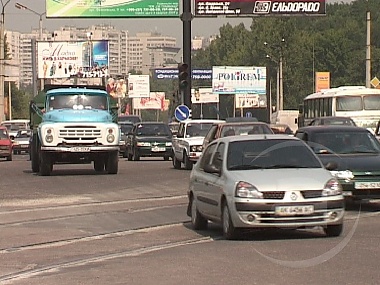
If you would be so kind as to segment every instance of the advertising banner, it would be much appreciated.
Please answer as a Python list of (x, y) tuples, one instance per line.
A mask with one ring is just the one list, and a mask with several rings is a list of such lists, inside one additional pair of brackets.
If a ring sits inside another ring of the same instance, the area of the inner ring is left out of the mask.
[(46, 0), (46, 17), (49, 18), (127, 18), (125, 17), (135, 18), (150, 17), (155, 18), (160, 17), (164, 18), (179, 17), (179, 0)]
[(315, 75), (315, 92), (319, 92), (323, 89), (329, 89), (330, 87), (330, 72), (316, 72)]
[[(178, 79), (178, 69), (176, 68), (161, 68), (157, 69), (154, 69), (154, 79)], [(195, 80), (211, 80), (212, 78), (212, 70), (210, 69), (193, 69), (192, 72), (192, 79)]]
[(235, 107), (238, 108), (262, 108), (267, 107), (266, 99), (266, 95), (250, 94), (236, 94), (235, 97)]
[(149, 98), (150, 96), (150, 88), (149, 75), (129, 75), (128, 80), (128, 97), (131, 98), (144, 98), (142, 97)]
[(150, 92), (150, 94), (148, 98), (133, 98), (133, 103), (134, 109), (157, 109), (163, 111), (167, 108), (168, 105), (166, 104), (165, 99), (165, 92)]
[(198, 89), (192, 89), (191, 92), (191, 101), (193, 104), (200, 103), (219, 103), (219, 94), (216, 94), (212, 92), (212, 88), (200, 88)]
[(266, 67), (256, 67), (242, 66), (238, 67), (232, 66), (213, 66), (212, 85), (212, 92), (219, 94), (266, 94)]
[(61, 78), (80, 77), (86, 78), (95, 77), (104, 77), (108, 76), (109, 56), (109, 45), (107, 40), (102, 40), (98, 41), (79, 41), (65, 42), (59, 41), (37, 42), (37, 58), (38, 78), (52, 78), (57, 79)]
[(195, 0), (195, 17), (206, 17), (227, 16), (231, 17), (248, 16), (283, 15), (293, 16), (294, 15), (326, 15), (326, 0), (248, 0), (232, 0), (228, 1), (208, 0)]

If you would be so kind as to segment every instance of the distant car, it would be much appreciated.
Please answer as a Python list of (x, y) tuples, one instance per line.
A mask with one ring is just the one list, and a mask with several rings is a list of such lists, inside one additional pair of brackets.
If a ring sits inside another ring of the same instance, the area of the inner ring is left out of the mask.
[(240, 122), (238, 121), (227, 122), (222, 122), (214, 123), (206, 135), (203, 142), (203, 149), (211, 142), (219, 138), (227, 136), (238, 135), (261, 134), (273, 134), (273, 132), (269, 125), (263, 122), (259, 122), (257, 121), (244, 121)]
[(326, 126), (322, 128), (317, 126), (300, 127), (295, 134), (295, 136), (305, 141), (312, 147), (314, 151), (324, 163), (333, 161), (337, 164), (337, 168), (332, 171), (332, 174), (339, 179), (343, 189), (343, 195), (355, 199), (380, 199), (380, 143), (372, 133), (368, 129), (359, 127), (349, 126)]
[(119, 142), (120, 154), (122, 154), (124, 158), (125, 156), (126, 144), (126, 140), (128, 133), (130, 133), (132, 129), (134, 124), (133, 123), (129, 121), (124, 121), (126, 122), (119, 122), (118, 124), (120, 128), (121, 133)]
[(119, 124), (121, 122), (128, 122), (137, 123), (142, 121), (141, 117), (137, 115), (122, 115), (118, 116), (118, 120)]
[(8, 132), (7, 128), (4, 126), (0, 126), (0, 158), (6, 158), (7, 161), (12, 161), (12, 148), (13, 144)]
[(161, 122), (142, 122), (134, 124), (132, 131), (128, 135), (126, 141), (126, 148), (124, 156), (131, 160), (138, 161), (142, 157), (163, 157), (164, 160), (169, 160), (171, 156), (172, 152), (172, 134), (168, 125), (168, 124)]
[(273, 134), (250, 136), (234, 136), (221, 138), (210, 143), (205, 150), (200, 160), (194, 167), (190, 175), (188, 198), (189, 202), (187, 212), (190, 217), (193, 228), (197, 230), (207, 229), (208, 220), (221, 224), (224, 237), (228, 239), (234, 239), (242, 228), (248, 229), (269, 228), (277, 227), (294, 229), (321, 226), (327, 236), (339, 236), (343, 230), (344, 200), (342, 189), (337, 179), (326, 169), (318, 158), (304, 142), (292, 136)]
[(31, 130), (19, 130), (13, 141), (13, 153), (16, 154), (21, 154), (22, 152), (29, 153), (29, 149), (31, 134)]
[(284, 134), (293, 135), (293, 132), (290, 127), (286, 124), (270, 124), (270, 127), (275, 134)]
[(191, 170), (193, 166), (198, 160), (202, 153), (203, 147), (203, 143), (205, 136), (214, 123), (224, 122), (223, 120), (207, 119), (190, 119), (188, 120), (181, 121), (179, 127), (177, 135), (173, 136), (172, 154), (173, 160), (172, 159), (174, 169), (181, 169), (182, 163), (186, 170)]
[(309, 126), (326, 125), (343, 125), (356, 126), (356, 124), (353, 120), (353, 119), (349, 117), (333, 116), (328, 116), (326, 117), (322, 117), (314, 118), (309, 124)]

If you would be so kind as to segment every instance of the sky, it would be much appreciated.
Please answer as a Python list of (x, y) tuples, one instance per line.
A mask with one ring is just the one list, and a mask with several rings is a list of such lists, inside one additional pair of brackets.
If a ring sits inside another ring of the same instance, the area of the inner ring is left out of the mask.
[[(50, 32), (61, 27), (66, 25), (84, 28), (99, 24), (109, 24), (120, 30), (127, 30), (131, 36), (139, 32), (158, 32), (164, 35), (177, 38), (177, 43), (182, 42), (182, 33), (183, 29), (181, 19), (164, 18), (148, 19), (129, 18), (119, 19), (47, 19), (43, 15), (43, 27)], [(38, 15), (45, 12), (45, 0), (0, 0), (0, 9), (5, 3), (4, 14), (4, 25), (6, 30), (17, 31), (24, 33), (29, 33), (33, 29), (38, 29), (40, 16)], [(192, 37), (199, 36), (207, 37), (219, 34), (219, 28), (225, 24), (229, 23), (233, 26), (243, 23), (248, 30), (252, 21), (251, 18), (194, 18), (192, 21)], [(35, 11), (37, 15), (27, 10), (21, 10), (14, 7), (17, 2)], [(327, 3), (340, 2), (348, 3), (355, 0), (326, 0)]]

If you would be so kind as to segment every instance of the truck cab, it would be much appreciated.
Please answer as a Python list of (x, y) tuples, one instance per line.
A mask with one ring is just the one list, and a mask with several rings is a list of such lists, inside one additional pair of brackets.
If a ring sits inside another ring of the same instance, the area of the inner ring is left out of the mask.
[(92, 87), (84, 86), (62, 86), (54, 88), (53, 87), (40, 94), (36, 101), (30, 103), (31, 125), (33, 132), (30, 149), (31, 153), (32, 170), (45, 176), (51, 174), (54, 164), (67, 163), (79, 164), (84, 163), (93, 163), (96, 171), (100, 172), (105, 170), (110, 174), (116, 174), (118, 170), (118, 161), (120, 132), (115, 111), (113, 99), (101, 86)]

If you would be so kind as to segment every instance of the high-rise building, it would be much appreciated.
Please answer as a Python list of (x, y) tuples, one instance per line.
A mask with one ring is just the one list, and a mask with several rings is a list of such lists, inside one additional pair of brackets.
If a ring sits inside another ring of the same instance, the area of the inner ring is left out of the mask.
[[(68, 26), (64, 26), (59, 29), (52, 32), (43, 31), (43, 37), (42, 41), (72, 41), (109, 40), (109, 75), (113, 77), (121, 77), (125, 76), (132, 70), (144, 72), (146, 75), (150, 68), (162, 67), (174, 62), (180, 48), (176, 47), (176, 38), (162, 35), (159, 33), (138, 33), (134, 36), (130, 36), (128, 31), (115, 29), (112, 25), (95, 25), (84, 28)], [(10, 31), (6, 31), (7, 39), (7, 43), (9, 47), (9, 54), (11, 58), (19, 62), (20, 85), (27, 86), (32, 85), (33, 78), (32, 57), (32, 39), (39, 40), (39, 30), (32, 30), (32, 33), (23, 33)]]

